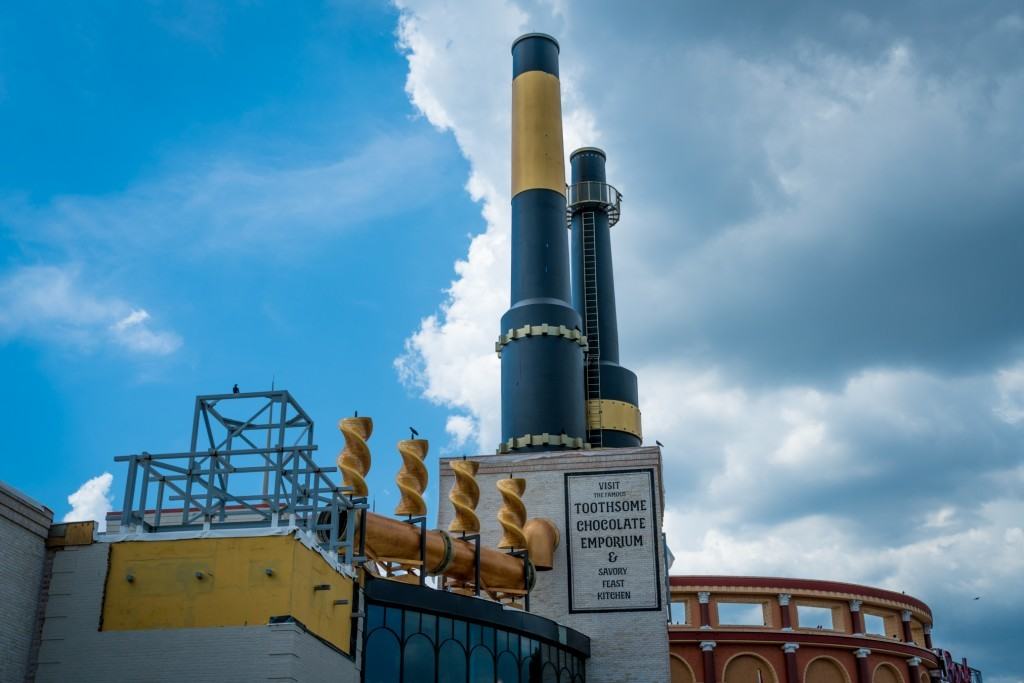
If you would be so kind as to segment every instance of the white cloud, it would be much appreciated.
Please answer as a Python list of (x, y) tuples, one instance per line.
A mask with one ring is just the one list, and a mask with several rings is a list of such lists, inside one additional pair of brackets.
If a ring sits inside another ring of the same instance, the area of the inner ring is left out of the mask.
[[(628, 197), (623, 221), (614, 234), (619, 302), (646, 301), (652, 305), (622, 307), (620, 321), (626, 358), (703, 357), (778, 377), (852, 373), (869, 363), (975, 363), (1024, 331), (1004, 292), (1018, 281), (1014, 263), (1003, 256), (1018, 230), (1012, 216), (1024, 175), (1008, 151), (1024, 143), (1012, 122), (1024, 114), (1024, 72), (996, 80), (964, 71), (940, 80), (924, 70), (911, 41), (892, 42), (866, 59), (807, 42), (788, 59), (752, 59), (717, 41), (679, 41), (670, 36), (615, 36), (614, 13), (549, 13), (549, 7), (473, 6), (493, 18), (482, 23), (444, 3), (405, 1), (400, 36), (409, 53), (409, 97), (437, 127), (452, 129), (472, 168), (467, 189), (481, 202), (488, 229), (474, 239), (438, 314), (428, 317), (407, 348), (429, 399), (477, 416), (480, 449), (492, 448), (498, 430), (493, 375), (479, 370), (497, 366), (489, 351), (508, 298), (508, 43), (522, 29), (553, 29), (563, 42), (563, 82), (568, 150), (580, 143), (603, 144), (611, 151), (610, 172)], [(937, 299), (966, 318), (941, 314)], [(985, 261), (990, 265), (980, 274), (974, 264)]]
[[(989, 375), (945, 378), (914, 370), (867, 369), (831, 391), (795, 387), (746, 388), (715, 373), (678, 364), (650, 364), (637, 369), (643, 380), (641, 399), (647, 437), (665, 442), (666, 481), (670, 490), (687, 490), (686, 504), (677, 503), (677, 509), (715, 509), (717, 523), (780, 523), (814, 511), (826, 510), (838, 519), (848, 518), (861, 534), (893, 537), (927, 534), (929, 528), (961, 529), (972, 524), (979, 507), (993, 497), (1018, 495), (1012, 477), (1024, 436), (1019, 429), (995, 419), (992, 409), (1001, 398)], [(1004, 481), (994, 485), (993, 475)]]
[(455, 449), (464, 447), (473, 434), (476, 432), (476, 425), (472, 418), (464, 415), (452, 415), (447, 418), (446, 425), (446, 430), (452, 437), (452, 441), (451, 448)]
[[(1024, 516), (1024, 468), (1019, 461), (1024, 435), (1019, 425), (1005, 423), (994, 412), (1004, 399), (995, 377), (1006, 377), (1005, 372), (946, 378), (915, 370), (867, 369), (831, 390), (770, 386), (746, 387), (714, 371), (677, 364), (654, 364), (638, 367), (647, 438), (663, 441), (667, 500), (665, 528), (675, 558), (674, 574), (777, 575), (852, 581), (907, 592), (929, 602), (936, 615), (936, 644), (962, 654), (990, 672), (1005, 670), (1008, 661), (1001, 651), (1020, 633), (1014, 617), (1024, 603), (1024, 592), (1017, 578), (1024, 569), (1022, 520)], [(1005, 628), (1007, 639), (992, 641), (976, 636)], [(972, 597), (999, 596), (979, 606)]]
[(142, 309), (134, 309), (128, 315), (114, 323), (110, 328), (118, 342), (132, 351), (164, 355), (174, 352), (181, 344), (180, 338), (173, 334), (153, 332), (145, 323), (150, 318), (150, 314)]
[[(508, 304), (508, 172), (510, 42), (521, 31), (548, 31), (561, 40), (566, 148), (596, 143), (609, 151), (609, 175), (627, 197), (622, 222), (613, 232), (623, 363), (637, 371), (647, 441), (664, 441), (670, 532), (679, 572), (772, 573), (862, 581), (914, 592), (934, 606), (944, 643), (1006, 668), (1008, 646), (977, 638), (982, 622), (963, 610), (961, 591), (985, 590), (1008, 596), (996, 609), (1020, 610), (1024, 593), (1012, 583), (1021, 566), (1019, 513), (1024, 499), (1024, 372), (1018, 359), (1024, 324), (1015, 302), (1021, 296), (1019, 261), (1024, 170), (1017, 153), (1024, 141), (1024, 66), (1005, 36), (1016, 23), (997, 14), (971, 21), (975, 34), (954, 45), (934, 36), (961, 35), (957, 12), (929, 15), (928, 31), (912, 16), (868, 16), (837, 9), (833, 18), (791, 11), (751, 24), (743, 11), (694, 12), (686, 3), (581, 11), (569, 2), (474, 3), (472, 9), (433, 0), (401, 0), (400, 38), (408, 53), (410, 98), (436, 127), (452, 130), (471, 166), (467, 189), (480, 206), (488, 227), (471, 244), (439, 309), (410, 337), (397, 367), (430, 400), (453, 410), (448, 431), (489, 453), (499, 434), (499, 363), (492, 351), (498, 321)], [(1007, 634), (1021, 631), (1008, 617)]]
[(112, 510), (112, 500), (111, 487), (113, 480), (112, 474), (104, 473), (86, 481), (78, 490), (68, 496), (68, 502), (71, 506), (71, 510), (63, 516), (63, 522), (88, 521), (96, 521), (101, 532), (106, 530), (106, 514)]
[(150, 315), (145, 309), (135, 308), (118, 298), (100, 296), (86, 290), (81, 281), (80, 269), (74, 266), (29, 266), (14, 270), (0, 280), (0, 337), (24, 336), (87, 350), (107, 344), (114, 344), (141, 355), (165, 356), (175, 352), (183, 344), (180, 336), (170, 331), (154, 329), (150, 323)]
[[(1024, 571), (1024, 530), (1021, 525), (1024, 503), (1000, 499), (985, 504), (978, 526), (889, 545), (864, 544), (862, 538), (827, 516), (808, 515), (774, 527), (744, 532), (719, 526), (696, 513), (667, 509), (665, 530), (676, 558), (673, 573), (710, 573), (772, 575), (791, 575), (797, 566), (801, 576), (860, 582), (927, 597), (934, 604), (956, 593), (966, 596), (997, 594), (1015, 602), (1024, 601), (1024, 591), (1013, 578)], [(957, 615), (937, 611), (936, 624), (939, 630)]]
[[(403, 380), (419, 384), (426, 399), (472, 414), (473, 440), (490, 448), (500, 440), (497, 384), (498, 360), (492, 352), (496, 323), (508, 302), (508, 175), (505, 169), (509, 110), (507, 103), (507, 59), (492, 46), (508, 44), (525, 24), (527, 16), (511, 2), (473, 3), (456, 7), (443, 4), (399, 2), (402, 13), (399, 29), (400, 43), (407, 53), (409, 68), (406, 88), (412, 101), (436, 128), (450, 130), (473, 167), (466, 187), (473, 199), (481, 202), (487, 231), (473, 238), (466, 258), (455, 263), (456, 276), (440, 313), (426, 317), (417, 332), (406, 342), (406, 353), (396, 362)], [(463, 445), (471, 436), (461, 431), (454, 435)], [(465, 31), (455, 30), (447, 22), (474, 29)], [(466, 89), (464, 83), (473, 82), (479, 87)], [(461, 429), (470, 423), (456, 422)]]
[(431, 135), (384, 133), (361, 142), (344, 157), (274, 165), (223, 153), (132, 186), (118, 194), (100, 196), (62, 195), (37, 207), (15, 197), (0, 197), (0, 221), (9, 227), (13, 236), (23, 244), (55, 246), (81, 262), (122, 265), (120, 259), (163, 258), (169, 252), (197, 261), (259, 251), (260, 258), (288, 258), (323, 239), (375, 219), (432, 202), (437, 160), (444, 154), (444, 142)]
[(1016, 424), (1024, 422), (1024, 361), (1011, 367), (1002, 369), (997, 373), (996, 382), (1000, 399), (998, 404), (994, 409), (998, 417), (1011, 424)]
[[(406, 352), (396, 363), (404, 380), (419, 385), (428, 400), (471, 414), (474, 426), (473, 439), (481, 450), (492, 450), (500, 439), (499, 387), (496, 381), (499, 365), (493, 350), (498, 320), (509, 303), (509, 171), (508, 166), (510, 59), (506, 46), (527, 27), (528, 14), (511, 2), (459, 4), (398, 1), (403, 12), (399, 27), (400, 41), (410, 63), (406, 87), (412, 101), (434, 126), (452, 131), (472, 170), (466, 186), (472, 198), (481, 202), (487, 230), (473, 238), (466, 258), (455, 263), (456, 280), (451, 284), (439, 314), (428, 316), (406, 344)], [(593, 144), (594, 117), (581, 106), (570, 68), (562, 74), (566, 145)]]

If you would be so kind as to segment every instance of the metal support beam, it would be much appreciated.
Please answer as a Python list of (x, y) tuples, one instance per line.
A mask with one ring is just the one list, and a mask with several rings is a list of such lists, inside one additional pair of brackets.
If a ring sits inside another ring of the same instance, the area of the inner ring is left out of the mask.
[(276, 526), (283, 522), (314, 535), (322, 547), (346, 564), (353, 564), (365, 558), (363, 538), (358, 553), (354, 549), (356, 515), (366, 513), (366, 498), (352, 499), (352, 487), (340, 486), (329, 475), (338, 472), (336, 467), (319, 465), (312, 457), (316, 451), (313, 422), (287, 390), (196, 396), (189, 451), (159, 454), (143, 453), (117, 456), (114, 461), (128, 463), (121, 518), (123, 530), (165, 531)]

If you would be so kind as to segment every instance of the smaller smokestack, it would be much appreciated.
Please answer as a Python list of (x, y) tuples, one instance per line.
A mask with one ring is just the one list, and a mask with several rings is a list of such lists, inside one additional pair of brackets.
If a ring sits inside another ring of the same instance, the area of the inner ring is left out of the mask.
[(572, 182), (568, 195), (572, 251), (572, 296), (574, 306), (582, 318), (588, 342), (588, 350), (584, 376), (588, 441), (594, 448), (641, 446), (642, 435), (636, 374), (620, 365), (610, 229), (620, 218), (621, 196), (615, 188), (607, 183), (605, 151), (594, 147), (583, 147), (571, 153)]

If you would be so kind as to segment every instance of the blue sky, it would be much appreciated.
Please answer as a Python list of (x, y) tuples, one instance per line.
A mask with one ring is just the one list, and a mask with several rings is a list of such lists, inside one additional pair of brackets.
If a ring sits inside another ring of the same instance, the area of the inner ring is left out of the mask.
[[(335, 420), (353, 410), (379, 416), (375, 439), (388, 454), (410, 424), (443, 444), (444, 411), (416, 398), (399, 381), (391, 365), (410, 330), (436, 305), (471, 231), (483, 225), (477, 209), (463, 191), (467, 166), (450, 136), (439, 134), (413, 109), (403, 91), (406, 63), (395, 44), (396, 9), (383, 4), (204, 7), (173, 4), (67, 4), (62, 7), (21, 6), (0, 19), (0, 187), (0, 279), (13, 312), (0, 314), (0, 372), (8, 379), (5, 423), (12, 424), (2, 478), (64, 514), (67, 496), (85, 480), (106, 470), (119, 475), (111, 460), (115, 454), (186, 448), (194, 394), (227, 391), (235, 381), (244, 389), (289, 388), (318, 422), (319, 443), (329, 461), (340, 446)], [(140, 309), (157, 340), (122, 343), (109, 328)], [(33, 296), (49, 299), (42, 307), (24, 303)], [(392, 486), (381, 471), (381, 497)]]
[(597, 144), (609, 152), (609, 176), (627, 198), (613, 237), (623, 363), (638, 372), (646, 439), (665, 442), (666, 529), (679, 572), (809, 576), (866, 583), (914, 593), (936, 609), (936, 641), (970, 660), (995, 682), (1024, 681), (1016, 652), (1024, 603), (1024, 289), (1019, 268), (1024, 259), (1024, 12), (1018, 3), (846, 3), (730, 4), (400, 0), (386, 3), (73, 3), (9, 9), (0, 19), (0, 350), (8, 452), (0, 477), (65, 514), (67, 496), (91, 478), (110, 471), (115, 498), (123, 484), (110, 458), (119, 453), (183, 449), (195, 393), (285, 386), (314, 417), (325, 462), (341, 447), (334, 422), (354, 409), (376, 418), (371, 486), (384, 510), (394, 502), (395, 443), (413, 425), (441, 452), (491, 452), (498, 436), (498, 365), (492, 344), (508, 300), (509, 44), (519, 32), (545, 30), (560, 39), (566, 149)]

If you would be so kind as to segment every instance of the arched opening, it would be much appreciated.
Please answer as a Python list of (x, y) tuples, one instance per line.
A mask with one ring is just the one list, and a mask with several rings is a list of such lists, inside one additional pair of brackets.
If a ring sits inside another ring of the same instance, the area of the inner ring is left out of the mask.
[(398, 639), (391, 630), (384, 628), (378, 628), (368, 638), (364, 656), (365, 667), (364, 676), (365, 683), (393, 683), (400, 680), (401, 651)]
[(837, 661), (829, 657), (818, 657), (810, 662), (805, 670), (804, 679), (804, 683), (849, 683), (849, 677), (847, 673)]
[(875, 669), (872, 678), (872, 683), (903, 683), (903, 678), (899, 672), (891, 665), (886, 663), (881, 663)]
[(438, 659), (438, 683), (464, 683), (467, 677), (467, 655), (462, 645), (457, 640), (447, 640), (440, 648)]
[(518, 660), (511, 652), (506, 651), (500, 654), (497, 661), (497, 683), (519, 683), (520, 678)]
[(405, 644), (403, 655), (403, 680), (407, 681), (426, 680), (434, 680), (435, 662), (435, 653), (433, 643), (430, 638), (422, 634), (414, 634)]
[(471, 653), (469, 662), (470, 666), (469, 677), (470, 683), (493, 683), (495, 676), (495, 666), (494, 657), (490, 650), (484, 646), (477, 646)]
[(693, 673), (687, 662), (676, 655), (670, 655), (670, 677), (671, 683), (695, 683), (695, 678)]
[(726, 663), (723, 678), (723, 683), (778, 683), (778, 679), (774, 668), (764, 659), (751, 653), (743, 653), (735, 656)]

